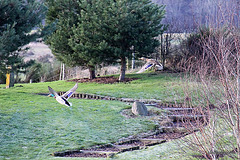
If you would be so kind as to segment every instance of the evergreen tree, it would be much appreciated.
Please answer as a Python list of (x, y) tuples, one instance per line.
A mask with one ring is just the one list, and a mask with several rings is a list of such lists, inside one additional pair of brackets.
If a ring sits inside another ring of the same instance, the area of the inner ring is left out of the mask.
[(159, 6), (154, 4), (149, 0), (141, 0), (137, 1), (133, 0), (128, 0), (114, 1), (108, 8), (108, 12), (104, 16), (104, 22), (106, 22), (103, 34), (106, 35), (106, 39), (109, 45), (114, 48), (115, 54), (121, 61), (121, 71), (119, 79), (121, 81), (125, 79), (126, 61), (127, 58), (132, 58), (132, 53), (134, 52), (136, 58), (144, 56), (145, 57), (152, 53), (159, 44), (159, 41), (155, 38), (166, 29), (161, 23), (161, 19), (162, 20), (165, 13), (164, 6)]
[(44, 18), (44, 14), (45, 8), (39, 1), (31, 0), (26, 1), (18, 0), (1, 0), (0, 3), (0, 60), (0, 73), (1, 75), (5, 74), (5, 69), (7, 65), (12, 67), (15, 71), (21, 62), (21, 57), (19, 57), (19, 52), (22, 46), (27, 44), (34, 39), (37, 35), (37, 33), (30, 33), (34, 27), (41, 23), (42, 19)]
[(165, 12), (163, 6), (158, 6), (154, 4), (149, 0), (142, 0), (138, 1), (132, 0), (123, 0), (119, 1), (111, 0), (78, 0), (74, 1), (68, 0), (48, 0), (47, 5), (49, 9), (47, 16), (49, 22), (56, 22), (57, 24), (56, 31), (50, 36), (47, 41), (56, 57), (61, 61), (69, 65), (76, 66), (74, 65), (88, 66), (90, 73), (90, 78), (94, 78), (94, 74), (95, 66), (104, 62), (111, 62), (121, 59), (121, 72), (119, 80), (124, 80), (126, 67), (126, 58), (131, 58), (133, 50), (136, 54), (136, 57), (146, 56), (154, 51), (154, 50), (160, 43), (154, 38), (163, 32), (163, 25), (160, 24)]
[[(71, 57), (76, 57), (76, 59), (80, 59), (86, 63), (84, 65), (88, 67), (90, 74), (90, 79), (94, 78), (95, 76), (95, 66), (96, 66), (104, 62), (105, 63), (112, 63), (116, 58), (111, 54), (113, 53), (110, 46), (109, 45), (106, 41), (103, 35), (101, 30), (102, 28), (102, 22), (100, 17), (103, 15), (104, 10), (104, 6), (107, 5), (106, 1), (92, 0), (91, 2), (87, 1), (84, 3), (86, 4), (82, 3), (82, 8), (80, 16), (78, 16), (78, 23), (72, 27), (73, 32), (73, 36), (70, 39), (69, 44), (74, 51), (74, 52)], [(77, 61), (76, 64), (80, 65)]]
[(102, 11), (102, 5), (106, 1), (88, 0), (81, 0), (76, 1), (66, 0), (47, 0), (46, 4), (49, 8), (47, 16), (48, 23), (57, 23), (57, 29), (48, 37), (47, 42), (52, 50), (57, 59), (68, 65), (73, 66), (85, 66), (89, 69), (90, 75), (90, 79), (95, 78), (95, 66), (101, 63), (110, 61), (111, 56), (107, 55), (110, 53), (110, 49), (99, 32), (100, 27), (98, 17)]

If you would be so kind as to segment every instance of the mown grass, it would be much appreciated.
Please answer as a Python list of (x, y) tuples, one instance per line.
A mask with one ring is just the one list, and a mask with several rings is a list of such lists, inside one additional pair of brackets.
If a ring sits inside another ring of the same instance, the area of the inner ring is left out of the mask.
[[(48, 84), (57, 91), (66, 91), (71, 88), (74, 84), (73, 82), (58, 81), (54, 82), (27, 84), (16, 84), (14, 88), (4, 89), (4, 85), (0, 85), (0, 136), (0, 159), (56, 159), (51, 154), (57, 151), (62, 151), (72, 149), (86, 148), (93, 145), (111, 143), (123, 137), (125, 137), (149, 130), (155, 127), (154, 123), (145, 118), (141, 117), (134, 119), (129, 119), (124, 117), (120, 114), (121, 110), (131, 107), (124, 103), (116, 101), (93, 100), (73, 99), (69, 100), (74, 104), (70, 108), (60, 105), (52, 98), (45, 96), (37, 95), (37, 93), (48, 93)], [(141, 78), (130, 83), (105, 84), (85, 83), (80, 84), (76, 92), (85, 93), (92, 93), (102, 95), (107, 95), (117, 97), (152, 99), (159, 99), (163, 101), (179, 101), (183, 98), (181, 96), (180, 77), (176, 74), (163, 74), (154, 75), (150, 74), (132, 75), (127, 76)]]
[(153, 74), (150, 73), (146, 74), (141, 74), (140, 76), (137, 74), (132, 74), (128, 75), (128, 77), (135, 78), (141, 78), (130, 83), (119, 83), (107, 85), (97, 84), (84, 84), (84, 86), (78, 91), (80, 92), (98, 94), (109, 96), (119, 97), (123, 98), (148, 99), (156, 99), (161, 100), (164, 102), (177, 101), (181, 101), (183, 95), (181, 83), (181, 75), (177, 74), (170, 74), (166, 73), (158, 74)]
[[(149, 99), (156, 99), (161, 100), (164, 102), (177, 101), (181, 101), (183, 98), (183, 92), (181, 84), (181, 75), (177, 74), (170, 74), (166, 73), (158, 74), (154, 74), (148, 73), (150, 74), (131, 74), (127, 76), (129, 77), (140, 78), (137, 80), (135, 80), (129, 83), (102, 84), (92, 83), (79, 83), (79, 86), (77, 90), (78, 93), (89, 93), (103, 95), (116, 97), (131, 98), (142, 99), (140, 98)], [(18, 87), (19, 85), (15, 85), (14, 92), (27, 93), (48, 93), (48, 90), (46, 86), (50, 85), (50, 86), (57, 91), (66, 91), (74, 85), (74, 82), (57, 81), (55, 82), (38, 83), (32, 84), (20, 84), (24, 87)]]

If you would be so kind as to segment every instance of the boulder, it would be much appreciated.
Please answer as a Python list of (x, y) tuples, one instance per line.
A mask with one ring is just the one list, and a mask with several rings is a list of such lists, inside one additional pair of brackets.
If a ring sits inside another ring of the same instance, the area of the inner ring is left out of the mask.
[(135, 101), (132, 106), (132, 113), (135, 115), (147, 116), (148, 115), (148, 111), (146, 105), (145, 107), (144, 103), (136, 101)]

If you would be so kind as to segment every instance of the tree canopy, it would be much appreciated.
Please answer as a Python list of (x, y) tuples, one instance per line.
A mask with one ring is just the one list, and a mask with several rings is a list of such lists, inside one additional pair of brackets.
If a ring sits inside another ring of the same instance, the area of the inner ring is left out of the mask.
[(26, 45), (36, 37), (37, 33), (31, 33), (32, 29), (42, 22), (44, 18), (45, 7), (39, 1), (31, 0), (26, 1), (18, 0), (1, 0), (0, 3), (0, 60), (0, 74), (5, 72), (4, 71), (7, 65), (11, 66), (15, 69), (21, 60), (18, 50), (21, 50), (21, 46)]
[(114, 52), (117, 58), (121, 60), (121, 71), (119, 79), (120, 81), (125, 78), (126, 58), (132, 58), (132, 52), (134, 52), (136, 57), (145, 57), (154, 52), (156, 47), (159, 46), (159, 42), (156, 38), (160, 33), (164, 32), (165, 28), (161, 23), (165, 13), (164, 6), (159, 6), (153, 3), (149, 0), (142, 0), (138, 1), (130, 0), (123, 0), (121, 1), (117, 1), (113, 3), (108, 8), (108, 14), (105, 15), (105, 20), (106, 24), (103, 32), (109, 45), (114, 48)]
[[(103, 63), (115, 62), (117, 60), (121, 59), (121, 75), (119, 80), (123, 80), (125, 76), (126, 58), (131, 58), (133, 51), (137, 53), (135, 57), (146, 56), (152, 52), (160, 43), (154, 38), (163, 31), (163, 25), (160, 24), (165, 12), (163, 6), (158, 6), (147, 0), (134, 1), (132, 0), (122, 0), (118, 1), (112, 0), (104, 0), (100, 1), (96, 0), (77, 0), (73, 1), (69, 0), (47, 0), (46, 3), (48, 7), (47, 20), (52, 23), (56, 23), (56, 30), (48, 38), (47, 42), (55, 55), (59, 60), (69, 65), (75, 66), (77, 65), (86, 66), (89, 68), (90, 72), (94, 70), (96, 65)], [(90, 78), (94, 78), (94, 72), (92, 73)]]

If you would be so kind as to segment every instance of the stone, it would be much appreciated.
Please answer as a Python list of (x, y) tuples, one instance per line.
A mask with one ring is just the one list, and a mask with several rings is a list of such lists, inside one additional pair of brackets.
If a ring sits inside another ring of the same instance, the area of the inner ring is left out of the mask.
[(136, 101), (135, 101), (132, 106), (132, 113), (135, 115), (147, 116), (148, 115), (148, 111), (146, 105), (145, 107), (144, 103)]

